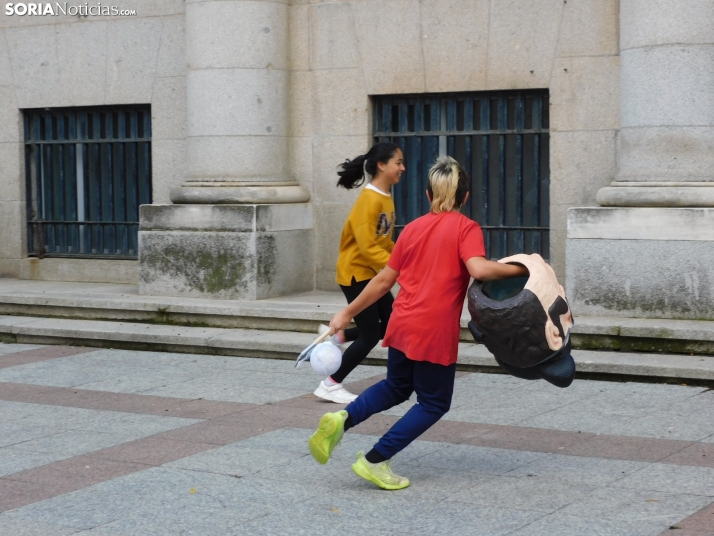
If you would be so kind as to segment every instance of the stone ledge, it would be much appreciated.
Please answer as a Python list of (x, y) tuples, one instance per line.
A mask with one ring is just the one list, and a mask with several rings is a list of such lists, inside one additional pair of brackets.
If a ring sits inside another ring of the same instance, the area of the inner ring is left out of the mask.
[[(213, 328), (294, 332), (302, 332), (309, 339), (320, 323), (326, 323), (344, 304), (342, 293), (326, 292), (312, 292), (280, 298), (253, 301), (200, 299), (137, 295), (136, 286), (67, 283), (32, 282), (12, 279), (0, 279), (0, 315), (24, 316), (101, 321), (124, 321), (134, 323), (145, 323), (175, 329)], [(572, 331), (575, 348), (677, 353), (693, 353), (714, 354), (714, 321), (622, 318), (618, 317), (578, 316)], [(467, 328), (469, 317), (466, 311), (461, 319), (461, 341), (471, 344), (472, 338)]]
[[(280, 331), (187, 327), (118, 322), (56, 319), (10, 316), (0, 316), (0, 340), (7, 342), (42, 344), (71, 344), (77, 346), (102, 347), (203, 354), (284, 359), (294, 360), (300, 351), (314, 340), (315, 334)], [(577, 364), (579, 377), (594, 377), (602, 379), (692, 382), (697, 381), (709, 384), (714, 381), (714, 358), (692, 356), (574, 350), (573, 355)], [(471, 343), (460, 343), (458, 369), (463, 370), (494, 372), (500, 371), (491, 355), (484, 346)], [(378, 346), (369, 355), (364, 364), (386, 365), (386, 349)]]

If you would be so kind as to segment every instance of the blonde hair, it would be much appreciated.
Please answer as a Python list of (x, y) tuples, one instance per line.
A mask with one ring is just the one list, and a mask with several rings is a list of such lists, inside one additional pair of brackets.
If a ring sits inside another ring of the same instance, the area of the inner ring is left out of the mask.
[(432, 197), (431, 204), (431, 213), (438, 214), (443, 212), (447, 212), (459, 207), (463, 199), (457, 200), (457, 194), (460, 184), (460, 179), (465, 176), (456, 160), (448, 155), (444, 157), (439, 157), (431, 168), (428, 175), (429, 189)]

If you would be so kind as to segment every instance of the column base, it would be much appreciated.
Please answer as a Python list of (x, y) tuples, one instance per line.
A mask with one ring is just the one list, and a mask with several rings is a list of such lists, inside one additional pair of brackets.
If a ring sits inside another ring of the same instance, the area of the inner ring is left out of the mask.
[(568, 212), (568, 225), (566, 245), (566, 280), (567, 294), (575, 315), (710, 320), (714, 319), (714, 209), (700, 208), (570, 208)]
[(255, 300), (314, 290), (313, 224), (312, 206), (308, 204), (281, 204), (277, 205), (144, 205), (140, 210), (139, 251), (139, 293), (145, 295), (176, 296), (201, 298)]
[(665, 182), (659, 183), (613, 182), (611, 186), (600, 189), (597, 193), (596, 199), (599, 205), (609, 207), (714, 207), (714, 183), (687, 183)]
[(259, 182), (255, 183), (186, 181), (181, 187), (175, 188), (170, 191), (170, 200), (176, 204), (255, 204), (304, 203), (310, 200), (310, 193), (297, 182)]

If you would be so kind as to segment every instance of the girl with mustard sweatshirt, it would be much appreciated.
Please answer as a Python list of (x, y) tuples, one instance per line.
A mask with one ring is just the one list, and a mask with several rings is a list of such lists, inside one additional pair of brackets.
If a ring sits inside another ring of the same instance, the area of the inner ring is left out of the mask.
[[(344, 162), (340, 167), (338, 185), (348, 190), (361, 186), (367, 178), (372, 177), (358, 197), (343, 227), (336, 270), (336, 280), (350, 304), (376, 275), (386, 266), (394, 246), (393, 235), (395, 220), (395, 209), (390, 191), (392, 186), (398, 183), (402, 174), (405, 170), (402, 151), (395, 143), (376, 143), (366, 154)], [(340, 344), (350, 341), (354, 341), (344, 352), (340, 369), (320, 383), (314, 394), (323, 399), (338, 403), (350, 403), (357, 397), (343, 387), (342, 383), (348, 374), (359, 364), (384, 336), (392, 310), (393, 298), (390, 292), (386, 294), (353, 318), (357, 328), (341, 330), (334, 337), (334, 342)], [(320, 330), (328, 329), (325, 325)]]

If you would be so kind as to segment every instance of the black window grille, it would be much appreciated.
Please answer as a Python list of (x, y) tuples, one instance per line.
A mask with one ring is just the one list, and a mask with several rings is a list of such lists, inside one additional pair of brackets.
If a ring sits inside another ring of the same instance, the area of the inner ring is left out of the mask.
[(134, 258), (138, 257), (138, 222), (139, 204), (151, 204), (151, 107), (147, 106), (112, 106), (86, 108), (40, 109), (24, 110), (24, 129), (27, 196), (28, 252), (30, 256)]
[(451, 155), (465, 168), (471, 178), (471, 198), (461, 212), (477, 221), (483, 229), (487, 253), (493, 259), (517, 253), (538, 253), (549, 259), (549, 123), (548, 90), (388, 96), (374, 97), (374, 141), (391, 141), (402, 147), (405, 157), (406, 172), (393, 192), (397, 215), (397, 232), (412, 220), (428, 212), (429, 206), (425, 193), (429, 168), (439, 155)]

